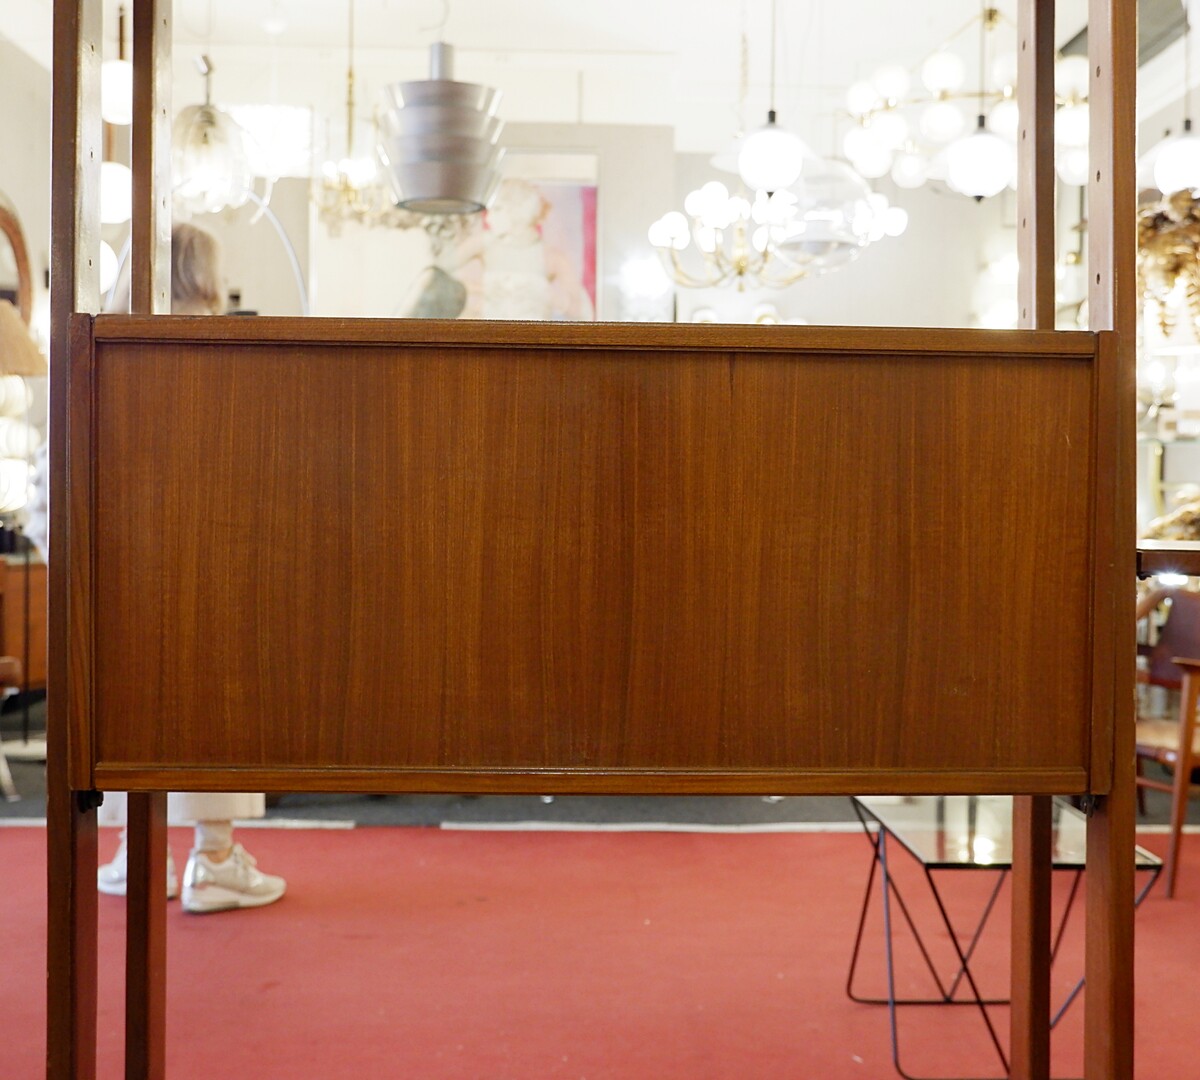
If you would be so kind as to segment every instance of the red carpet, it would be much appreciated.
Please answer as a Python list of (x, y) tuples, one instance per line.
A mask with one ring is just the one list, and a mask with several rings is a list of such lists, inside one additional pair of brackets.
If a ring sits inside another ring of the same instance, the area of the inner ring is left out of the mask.
[[(882, 1080), (892, 1076), (886, 1008), (849, 1002), (843, 985), (870, 856), (863, 836), (850, 834), (708, 834), (447, 832), (414, 828), (351, 831), (247, 830), (240, 835), (266, 868), (289, 878), (290, 895), (270, 909), (199, 917), (183, 915), (173, 903), (169, 920), (169, 1074), (173, 1080), (396, 1077), (423, 1080)], [(1138, 914), (1138, 1076), (1183, 1079), (1200, 1076), (1193, 1038), (1200, 997), (1194, 974), (1200, 959), (1200, 855), (1185, 861), (1177, 901), (1152, 893)], [(44, 830), (6, 827), (0, 831), (4, 905), (0, 933), (0, 1076), (12, 1080), (41, 1076), (44, 1038)], [(910, 1072), (944, 1077), (999, 1074), (977, 1017), (970, 1009), (910, 1008), (901, 1014), (903, 1063)], [(100, 896), (101, 961), (100, 1076), (121, 1076), (123, 901)], [(1080, 1075), (1081, 1010), (1076, 1006), (1056, 1035), (1056, 1076)], [(1006, 943), (1004, 910), (976, 968), (993, 990), (1003, 987)], [(986, 875), (955, 874), (945, 881), (954, 917), (979, 901)], [(863, 989), (880, 988), (880, 930), (877, 918), (870, 925)], [(1057, 983), (1080, 969), (1078, 933), (1064, 946)], [(913, 907), (929, 918), (909, 868), (901, 866)], [(903, 987), (923, 986), (905, 948)], [(183, 855), (190, 835), (172, 831), (175, 853)], [(945, 936), (932, 935), (939, 957), (946, 955)], [(116, 835), (106, 829), (101, 841), (106, 852)]]

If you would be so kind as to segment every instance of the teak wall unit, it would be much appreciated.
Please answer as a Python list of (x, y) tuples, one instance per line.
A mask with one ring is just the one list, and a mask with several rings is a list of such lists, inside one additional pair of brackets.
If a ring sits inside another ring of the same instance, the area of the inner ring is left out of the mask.
[(99, 0), (55, 0), (49, 872), (49, 1077), (92, 1077), (95, 1069), (95, 790), (130, 789), (126, 1075), (158, 1078), (165, 1069), (164, 792), (168, 789), (789, 793), (1015, 793), (1012, 1076), (1048, 1077), (1049, 796), (1090, 795), (1086, 1077), (1121, 1080), (1132, 1076), (1133, 320), (1133, 98), (1136, 13), (1130, 0), (1093, 0), (1090, 23), (1092, 142), (1090, 309), (1094, 333), (1053, 333), (1053, 4), (1020, 0), (1022, 331), (476, 324), (167, 317), (169, 2), (134, 0), (134, 316), (96, 318)]

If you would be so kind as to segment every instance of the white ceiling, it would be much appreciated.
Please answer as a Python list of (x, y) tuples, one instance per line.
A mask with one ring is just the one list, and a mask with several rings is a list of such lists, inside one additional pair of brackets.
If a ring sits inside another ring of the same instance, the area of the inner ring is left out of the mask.
[[(771, 0), (448, 0), (354, 0), (359, 113), (368, 115), (388, 81), (426, 77), (425, 52), (446, 12), (444, 39), (457, 46), (457, 77), (502, 87), (502, 115), (509, 121), (660, 123), (675, 127), (680, 150), (714, 150), (739, 127), (738, 94), (742, 34), (747, 35), (750, 79), (745, 121), (756, 123), (768, 104)], [(349, 0), (175, 0), (176, 106), (199, 97), (202, 85), (190, 66), (199, 52), (211, 54), (216, 66), (214, 96), (221, 102), (281, 102), (311, 106), (321, 115), (340, 116), (344, 107)], [(912, 67), (981, 10), (968, 0), (778, 0), (777, 99), (781, 120), (805, 134), (818, 148), (832, 149), (834, 118), (847, 85), (888, 61)], [(8, 0), (0, 31), (48, 65), (51, 0)], [(1059, 42), (1070, 39), (1086, 21), (1086, 0), (1058, 0)], [(105, 54), (116, 54), (116, 0), (105, 0)], [(976, 66), (977, 38), (971, 35), (959, 44), (970, 69)], [(997, 33), (997, 49), (1014, 49), (1016, 32), (1009, 25)], [(1001, 11), (1015, 19), (1015, 0), (999, 0)]]

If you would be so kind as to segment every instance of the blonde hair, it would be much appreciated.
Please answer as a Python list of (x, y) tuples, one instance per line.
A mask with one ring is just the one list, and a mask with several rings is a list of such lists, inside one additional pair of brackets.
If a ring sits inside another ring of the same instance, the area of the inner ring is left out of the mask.
[(214, 235), (194, 225), (183, 223), (173, 226), (171, 250), (172, 272), (172, 314), (220, 314), (225, 307), (219, 261), (219, 247)]

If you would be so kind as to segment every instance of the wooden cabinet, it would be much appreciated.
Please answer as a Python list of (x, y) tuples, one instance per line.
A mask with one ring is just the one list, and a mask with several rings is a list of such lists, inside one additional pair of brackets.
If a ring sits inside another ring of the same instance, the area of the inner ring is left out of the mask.
[[(27, 568), (24, 555), (0, 557), (0, 655), (16, 657), (26, 669), (22, 685), (29, 689), (44, 689), (46, 685), (47, 641), (47, 567), (36, 555), (32, 555)], [(25, 648), (28, 627), (28, 654)]]

